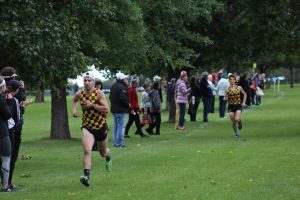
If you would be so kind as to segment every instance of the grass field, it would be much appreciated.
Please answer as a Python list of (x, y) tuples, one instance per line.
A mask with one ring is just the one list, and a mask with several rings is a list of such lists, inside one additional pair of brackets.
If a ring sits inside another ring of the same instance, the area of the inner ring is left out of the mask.
[[(149, 138), (140, 138), (134, 135), (135, 128), (132, 128), (130, 134), (132, 138), (125, 140), (126, 148), (118, 149), (111, 147), (113, 159), (113, 172), (106, 173), (104, 160), (94, 151), (93, 160), (91, 175), (91, 185), (88, 189), (79, 183), (79, 178), (82, 173), (82, 154), (80, 126), (82, 120), (71, 118), (71, 109), (69, 109), (69, 120), (71, 132), (73, 139), (68, 141), (50, 140), (50, 104), (49, 100), (44, 104), (33, 104), (26, 110), (22, 144), (19, 158), (31, 155), (31, 159), (19, 159), (16, 165), (14, 183), (19, 187), (17, 191), (12, 193), (0, 193), (0, 199), (18, 200), (97, 199), (107, 200), (122, 199), (135, 199), (142, 200), (151, 199), (169, 200), (174, 199), (181, 200), (185, 199), (196, 200), (204, 199), (237, 200), (293, 200), (300, 199), (300, 116), (299, 111), (300, 89), (298, 84), (293, 90), (284, 85), (280, 94), (268, 89), (262, 101), (263, 105), (243, 112), (244, 127), (238, 140), (234, 139), (228, 118), (219, 120), (217, 113), (209, 115), (210, 123), (205, 125), (201, 122), (202, 118), (202, 103), (198, 115), (198, 122), (191, 123), (186, 114), (186, 123), (187, 131), (181, 132), (174, 129), (174, 124), (167, 123), (168, 112), (163, 112), (161, 136), (153, 136)], [(112, 129), (111, 114), (108, 126)], [(110, 144), (112, 144), (110, 131)]]

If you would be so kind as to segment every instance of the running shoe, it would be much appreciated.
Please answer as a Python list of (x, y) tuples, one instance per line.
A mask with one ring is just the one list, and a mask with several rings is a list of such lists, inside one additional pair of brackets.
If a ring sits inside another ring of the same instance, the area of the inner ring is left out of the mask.
[(89, 177), (87, 176), (81, 176), (80, 179), (80, 181), (84, 186), (89, 187), (90, 183), (89, 185)]
[(242, 128), (242, 121), (239, 121), (238, 124), (238, 129), (241, 130)]
[(106, 170), (107, 172), (111, 172), (112, 168), (112, 161), (110, 160), (108, 161), (106, 161)]
[(9, 186), (10, 190), (13, 191), (17, 189), (17, 186), (11, 183)]
[(240, 135), (238, 131), (235, 131), (234, 133), (234, 137), (237, 138), (239, 138)]
[(4, 188), (3, 187), (0, 191), (3, 192), (12, 192), (12, 190), (8, 187)]

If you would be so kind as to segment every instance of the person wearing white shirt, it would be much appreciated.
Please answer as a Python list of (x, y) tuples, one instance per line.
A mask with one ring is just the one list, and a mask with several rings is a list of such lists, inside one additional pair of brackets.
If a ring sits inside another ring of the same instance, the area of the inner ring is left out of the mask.
[(212, 95), (213, 94), (211, 98), (210, 107), (209, 111), (211, 112), (209, 113), (214, 113), (214, 108), (215, 100), (216, 90), (217, 90), (213, 82), (212, 81), (212, 75), (208, 75), (208, 82), (210, 87), (212, 91)]
[(225, 117), (225, 113), (227, 102), (228, 101), (224, 100), (225, 92), (229, 86), (229, 83), (227, 79), (225, 78), (227, 77), (226, 74), (222, 74), (221, 78), (218, 83), (217, 86), (218, 93), (219, 99), (219, 114), (220, 118), (224, 118)]

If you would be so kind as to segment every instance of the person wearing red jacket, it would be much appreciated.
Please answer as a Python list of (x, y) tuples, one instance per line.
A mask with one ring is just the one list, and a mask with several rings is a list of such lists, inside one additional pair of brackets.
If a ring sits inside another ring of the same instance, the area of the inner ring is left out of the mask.
[(130, 138), (129, 134), (128, 133), (130, 128), (133, 123), (134, 121), (137, 129), (136, 132), (136, 133), (140, 135), (142, 137), (146, 137), (146, 136), (142, 131), (140, 121), (139, 113), (141, 113), (140, 106), (139, 108), (138, 98), (137, 94), (136, 89), (138, 85), (138, 81), (137, 79), (133, 79), (131, 83), (131, 87), (128, 88), (129, 106), (130, 104), (129, 114), (129, 118), (127, 123), (126, 125), (124, 138)]

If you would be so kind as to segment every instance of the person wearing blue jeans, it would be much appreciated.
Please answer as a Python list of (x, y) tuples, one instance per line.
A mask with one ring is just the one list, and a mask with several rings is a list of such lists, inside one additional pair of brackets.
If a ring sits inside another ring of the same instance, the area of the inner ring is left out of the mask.
[(187, 76), (187, 72), (185, 71), (181, 71), (180, 78), (177, 80), (176, 85), (176, 103), (178, 104), (179, 108), (179, 120), (178, 124), (176, 128), (179, 130), (185, 130), (184, 123), (185, 109), (185, 105), (188, 101), (188, 99), (187, 98), (191, 91), (191, 88), (187, 89), (186, 82), (188, 77)]
[(113, 140), (114, 146), (120, 148), (125, 147), (124, 142), (125, 123), (126, 117), (127, 112), (128, 114), (129, 108), (128, 87), (128, 83), (127, 76), (120, 72), (116, 74), (116, 78), (117, 78), (116, 82), (111, 86), (109, 100), (110, 98), (111, 106), (111, 112), (113, 115), (114, 120), (113, 125)]
[(211, 104), (210, 100), (211, 101), (210, 97), (203, 96), (202, 99), (204, 108), (203, 113), (203, 122), (208, 122), (208, 114), (210, 111), (211, 106), (210, 102)]
[(124, 142), (124, 133), (125, 129), (126, 113), (113, 113), (112, 112), (114, 121), (113, 124), (113, 142), (115, 147), (125, 147)]
[(185, 114), (186, 104), (184, 103), (180, 103), (178, 104), (179, 106), (179, 112), (180, 110), (179, 115), (179, 127), (184, 127), (184, 118)]

